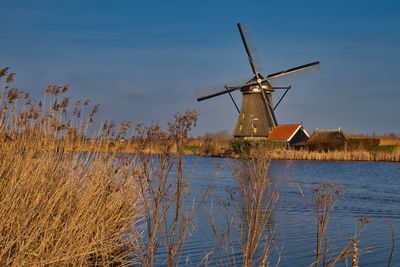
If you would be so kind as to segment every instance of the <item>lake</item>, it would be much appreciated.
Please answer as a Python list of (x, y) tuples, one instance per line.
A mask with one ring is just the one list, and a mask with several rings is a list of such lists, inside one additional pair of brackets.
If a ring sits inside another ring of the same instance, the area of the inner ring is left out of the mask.
[[(392, 261), (392, 266), (400, 266), (400, 250), (397, 248), (400, 234), (400, 163), (371, 162), (298, 161), (272, 161), (269, 172), (274, 186), (280, 193), (279, 200), (273, 213), (272, 224), (276, 226), (276, 232), (280, 257), (280, 266), (306, 266), (314, 260), (315, 240), (315, 224), (307, 204), (299, 189), (300, 187), (307, 197), (311, 198), (311, 191), (319, 184), (325, 182), (333, 182), (338, 184), (344, 189), (344, 194), (336, 204), (328, 228), (331, 244), (331, 253), (336, 253), (343, 247), (355, 232), (356, 228), (356, 217), (367, 214), (371, 221), (359, 238), (360, 258), (359, 262), (360, 266), (386, 266), (392, 246), (392, 237), (389, 223), (393, 226), (395, 237), (395, 246)], [(186, 246), (182, 254), (181, 264), (190, 266), (195, 265), (208, 253), (213, 249), (215, 243), (206, 210), (211, 209), (220, 228), (225, 228), (225, 214), (219, 204), (221, 200), (228, 203), (232, 190), (238, 190), (238, 184), (227, 165), (226, 159), (189, 156), (184, 158), (186, 171), (194, 170), (190, 178), (189, 186), (191, 192), (186, 204), (187, 206), (200, 202), (205, 191), (210, 190), (210, 195), (197, 212), (194, 231), (187, 238)], [(232, 238), (238, 262), (240, 262), (240, 236), (237, 232)], [(158, 265), (163, 265), (166, 252), (160, 249), (157, 257)], [(277, 261), (278, 255), (275, 249), (271, 254), (271, 263), (273, 267)], [(218, 257), (209, 258), (209, 265), (218, 265)], [(346, 266), (346, 263), (341, 263), (336, 266)], [(351, 267), (351, 257), (348, 263)]]

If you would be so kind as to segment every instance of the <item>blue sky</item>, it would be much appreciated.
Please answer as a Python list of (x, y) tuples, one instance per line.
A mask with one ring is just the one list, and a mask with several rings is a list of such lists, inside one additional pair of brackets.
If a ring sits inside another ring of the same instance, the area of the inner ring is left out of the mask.
[[(23, 90), (29, 90), (36, 99), (41, 98), (47, 84), (71, 84), (70, 96), (75, 99), (88, 99), (101, 105), (98, 120), (113, 119), (117, 121), (130, 120), (135, 124), (139, 122), (165, 124), (176, 112), (185, 108), (195, 109), (199, 114), (199, 122), (193, 133), (200, 134), (210, 131), (233, 130), (237, 114), (228, 96), (222, 96), (198, 103), (195, 98), (195, 89), (252, 76), (236, 25), (239, 21), (248, 24), (265, 74), (317, 60), (321, 62), (321, 74), (291, 83), (293, 88), (277, 111), (278, 123), (303, 122), (307, 129), (340, 127), (351, 133), (400, 133), (399, 115), (400, 111), (400, 1), (126, 1), (64, 1), (60, 0), (24, 1), (0, 1), (0, 14), (2, 25), (0, 40), (0, 66), (10, 66), (17, 75), (15, 86)], [(240, 92), (233, 95), (240, 102)]]

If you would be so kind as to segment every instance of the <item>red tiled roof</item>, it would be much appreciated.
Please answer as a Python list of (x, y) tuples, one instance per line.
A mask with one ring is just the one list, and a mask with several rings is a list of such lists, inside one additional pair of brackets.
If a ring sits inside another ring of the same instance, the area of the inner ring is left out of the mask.
[(273, 128), (269, 135), (267, 139), (273, 141), (290, 141), (290, 140), (302, 126), (301, 124), (287, 124), (285, 125), (278, 125), (277, 127)]

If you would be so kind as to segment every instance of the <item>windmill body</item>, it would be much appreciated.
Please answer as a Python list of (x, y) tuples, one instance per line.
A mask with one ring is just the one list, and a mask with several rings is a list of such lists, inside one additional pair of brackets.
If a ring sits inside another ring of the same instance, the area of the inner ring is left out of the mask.
[[(225, 94), (229, 95), (239, 114), (234, 133), (234, 138), (257, 139), (266, 139), (272, 129), (278, 125), (274, 111), (288, 91), (292, 86), (282, 87), (272, 85), (283, 80), (288, 80), (308, 71), (315, 71), (320, 66), (318, 61), (271, 74), (264, 77), (260, 74), (259, 69), (255, 64), (254, 57), (249, 45), (245, 30), (242, 25), (238, 23), (238, 29), (249, 60), (254, 77), (238, 83), (226, 84), (221, 87), (203, 89), (197, 90), (197, 100), (201, 101), (221, 95)], [(277, 89), (284, 89), (285, 92), (274, 107), (272, 103), (272, 93)], [(242, 99), (241, 108), (239, 109), (231, 93), (238, 90), (242, 92)]]
[[(278, 126), (274, 118), (273, 111), (271, 112), (269, 108), (266, 104), (264, 100), (261, 92), (258, 87), (254, 87), (250, 89), (242, 92), (242, 102), (240, 111), (234, 131), (234, 138), (245, 138), (249, 137), (258, 138), (266, 138), (273, 127)], [(268, 101), (272, 102), (272, 97), (271, 93), (267, 93), (266, 96)]]

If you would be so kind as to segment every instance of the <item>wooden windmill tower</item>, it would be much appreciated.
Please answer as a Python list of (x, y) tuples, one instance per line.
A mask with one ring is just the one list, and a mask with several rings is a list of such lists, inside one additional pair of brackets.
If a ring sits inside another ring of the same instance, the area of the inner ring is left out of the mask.
[[(307, 73), (313, 72), (319, 68), (319, 61), (314, 62), (293, 68), (271, 74), (264, 76), (260, 74), (260, 71), (255, 62), (254, 53), (249, 45), (249, 39), (243, 26), (239, 22), (237, 26), (253, 72), (254, 77), (238, 82), (226, 84), (222, 86), (197, 90), (197, 100), (200, 101), (214, 97), (219, 95), (228, 94), (233, 102), (239, 114), (234, 133), (234, 137), (239, 138), (266, 138), (273, 127), (278, 126), (274, 111), (288, 91), (292, 86), (272, 86), (278, 84), (283, 81), (288, 81), (294, 78), (299, 78), (299, 74), (303, 75)], [(230, 92), (240, 90), (243, 96), (240, 110)], [(279, 89), (283, 89), (285, 91), (274, 107), (272, 103), (272, 92)]]

